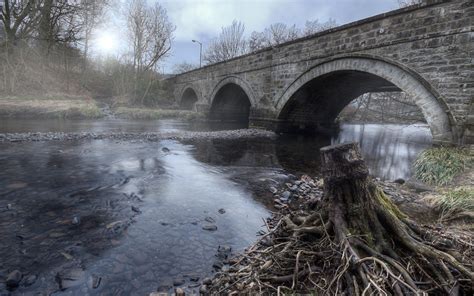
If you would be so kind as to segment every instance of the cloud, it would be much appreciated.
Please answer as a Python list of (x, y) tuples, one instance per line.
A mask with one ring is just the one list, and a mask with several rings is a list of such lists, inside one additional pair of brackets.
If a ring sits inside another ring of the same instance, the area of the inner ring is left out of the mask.
[(254, 31), (261, 31), (272, 23), (281, 22), (291, 25), (295, 24), (300, 27), (304, 26), (305, 21), (318, 19), (323, 22), (331, 18), (342, 24), (396, 8), (396, 0), (267, 0), (166, 0), (161, 2), (168, 12), (170, 19), (177, 27), (174, 38), (178, 41), (187, 41), (198, 38), (209, 39), (218, 35), (222, 27), (230, 25), (234, 19), (244, 22), (247, 35)]

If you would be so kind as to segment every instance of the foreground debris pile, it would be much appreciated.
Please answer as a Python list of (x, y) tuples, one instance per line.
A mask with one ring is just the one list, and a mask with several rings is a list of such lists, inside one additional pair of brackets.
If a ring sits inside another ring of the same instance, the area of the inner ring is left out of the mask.
[(220, 272), (200, 290), (214, 294), (257, 294), (268, 293), (275, 294), (296, 292), (335, 295), (345, 294), (350, 295), (417, 295), (428, 294), (473, 295), (473, 270), (474, 254), (472, 233), (449, 233), (438, 227), (419, 226), (403, 214), (368, 177), (368, 172), (355, 145), (344, 144), (327, 152), (335, 163), (325, 166), (324, 181), (304, 176), (281, 191), (270, 189), (275, 195), (279, 211), (265, 221), (267, 232), (261, 236), (258, 242), (239, 256), (230, 260), (231, 265)]

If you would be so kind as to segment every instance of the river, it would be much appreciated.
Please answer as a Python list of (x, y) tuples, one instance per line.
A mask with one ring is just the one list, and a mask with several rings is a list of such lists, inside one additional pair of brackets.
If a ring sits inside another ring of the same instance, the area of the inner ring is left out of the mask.
[[(254, 140), (213, 140), (194, 142), (182, 142), (167, 140), (157, 142), (104, 140), (27, 142), (23, 143), (0, 143), (0, 259), (0, 280), (14, 269), (21, 271), (24, 279), (20, 287), (11, 292), (15, 295), (37, 292), (58, 295), (146, 295), (160, 287), (167, 289), (177, 285), (198, 289), (196, 280), (212, 274), (215, 266), (220, 264), (223, 250), (241, 251), (255, 240), (272, 208), (273, 200), (268, 188), (283, 183), (294, 175), (319, 173), (319, 148), (334, 143), (358, 140), (373, 175), (382, 179), (409, 178), (411, 164), (419, 152), (431, 145), (431, 134), (425, 125), (353, 125), (345, 124), (336, 137), (308, 137), (283, 135), (276, 139)], [(67, 132), (123, 132), (209, 130), (233, 128), (229, 126), (190, 123), (174, 120), (148, 121), (114, 120), (91, 121), (29, 120), (1, 120), (0, 132), (58, 131)], [(5, 284), (0, 281), (0, 295), (7, 291)]]

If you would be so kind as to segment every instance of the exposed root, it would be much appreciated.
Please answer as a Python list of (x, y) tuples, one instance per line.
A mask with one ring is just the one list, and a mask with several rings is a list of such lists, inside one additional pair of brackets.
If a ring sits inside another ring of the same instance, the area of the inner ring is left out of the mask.
[[(329, 184), (325, 184), (325, 198), (314, 209), (314, 201), (308, 202), (298, 209), (286, 207), (266, 222), (268, 231), (259, 242), (250, 248), (225, 272), (218, 273), (207, 291), (211, 293), (268, 294), (303, 293), (312, 293), (319, 295), (472, 295), (474, 278), (472, 262), (474, 262), (474, 249), (472, 233), (452, 233), (426, 226), (421, 226), (408, 219), (388, 198), (369, 181), (362, 178), (358, 181), (350, 180), (350, 184), (328, 188)], [(360, 189), (356, 192), (352, 189), (352, 185)], [(375, 202), (371, 203), (371, 196)]]

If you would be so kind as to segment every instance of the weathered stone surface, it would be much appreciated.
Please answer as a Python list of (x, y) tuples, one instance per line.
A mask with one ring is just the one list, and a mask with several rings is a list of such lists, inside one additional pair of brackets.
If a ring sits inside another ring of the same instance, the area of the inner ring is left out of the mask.
[[(181, 74), (167, 81), (178, 103), (189, 96), (189, 89), (193, 90), (194, 109), (204, 113), (215, 112), (214, 103), (219, 100), (219, 91), (230, 84), (238, 85), (246, 94), (250, 103), (249, 117), (251, 125), (284, 131), (322, 129), (328, 129), (339, 111), (353, 99), (364, 92), (387, 90), (402, 90), (411, 95), (422, 111), (431, 128), (435, 141), (457, 143), (474, 143), (473, 128), (468, 119), (472, 114), (472, 101), (474, 90), (474, 68), (472, 64), (472, 22), (474, 18), (474, 7), (469, 0), (452, 1), (432, 0), (424, 4), (401, 9), (365, 19), (307, 37)], [(241, 112), (239, 104), (237, 112)]]

